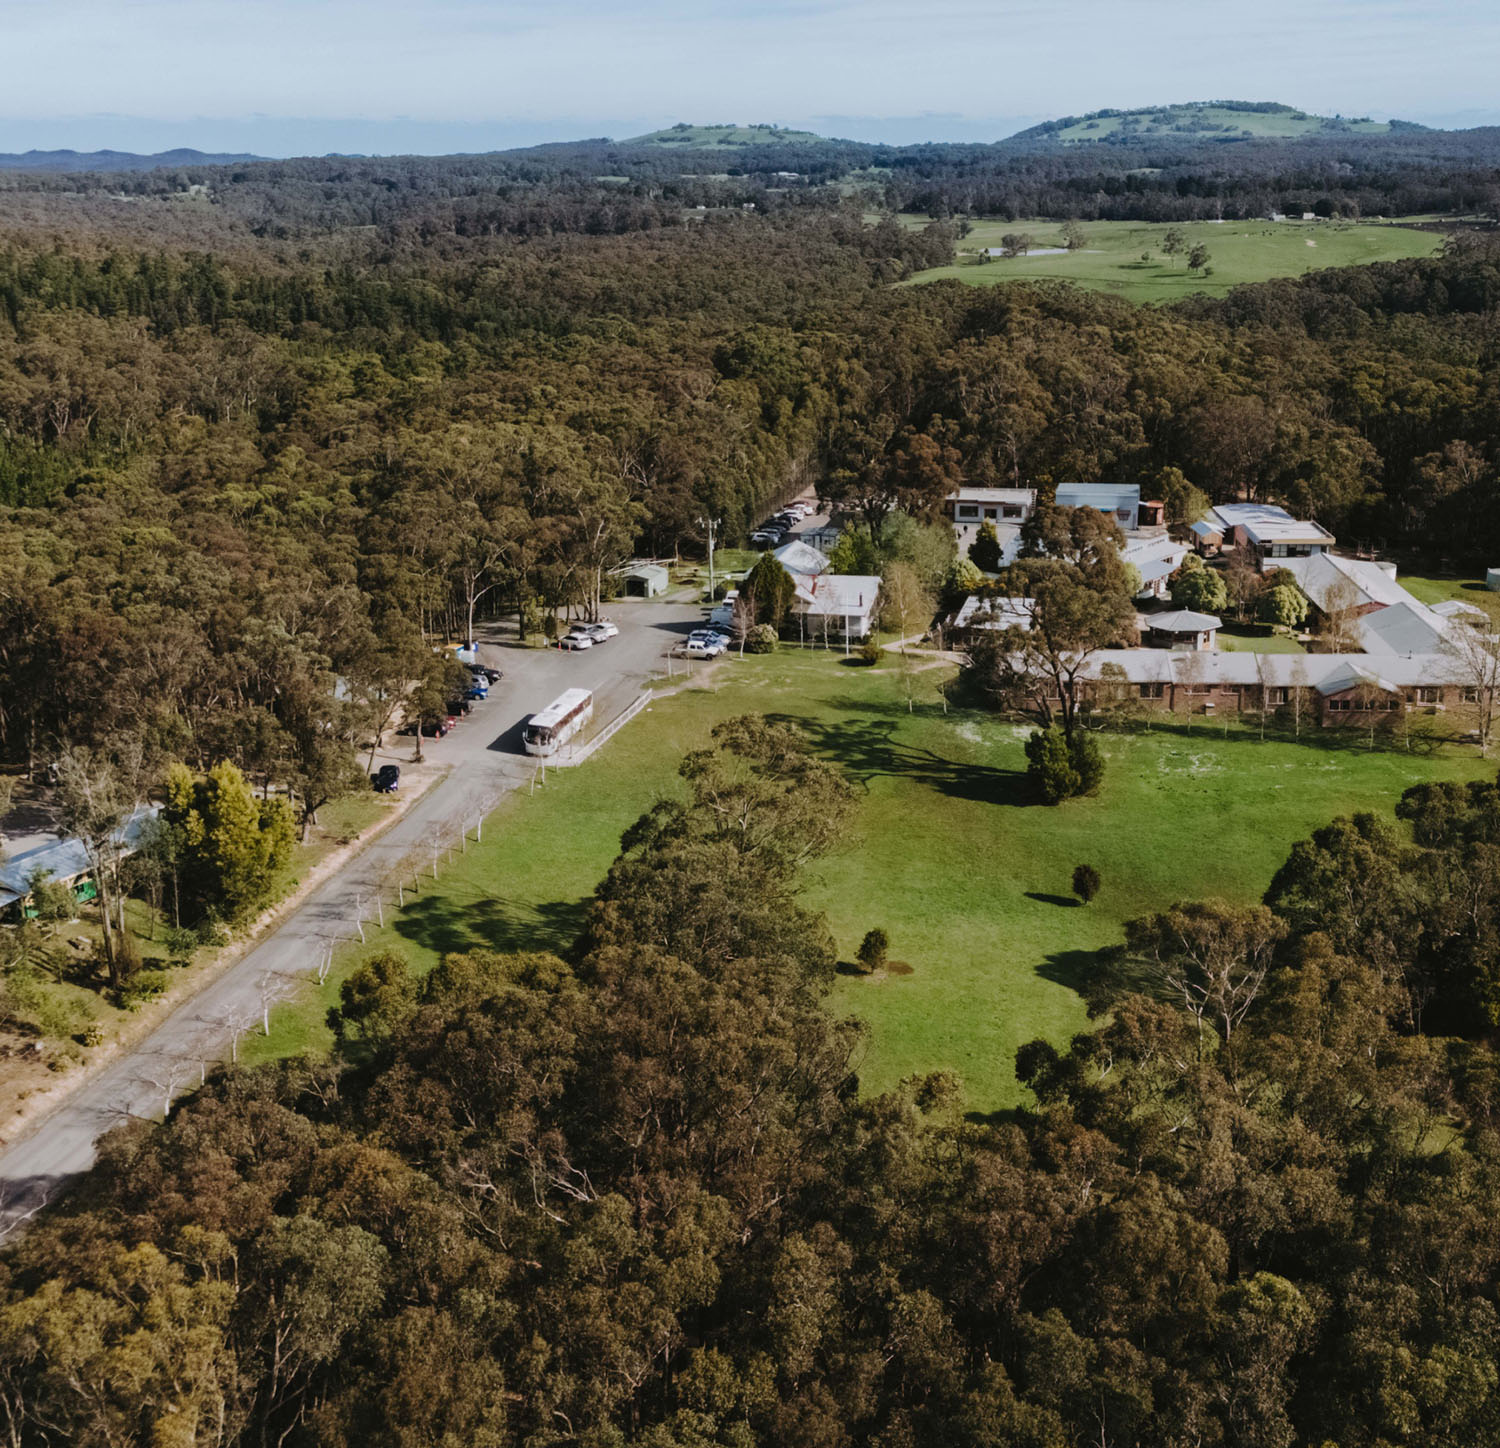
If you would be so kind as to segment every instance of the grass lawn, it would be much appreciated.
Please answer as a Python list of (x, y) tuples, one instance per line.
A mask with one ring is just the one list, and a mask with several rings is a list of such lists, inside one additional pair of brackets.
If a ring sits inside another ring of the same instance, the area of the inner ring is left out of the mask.
[(1440, 235), (1394, 224), (1363, 222), (1272, 222), (1254, 221), (1179, 223), (1189, 247), (1201, 242), (1210, 250), (1211, 275), (1188, 272), (1185, 253), (1172, 260), (1160, 251), (1168, 225), (1133, 223), (1084, 223), (1086, 246), (1077, 252), (981, 260), (983, 249), (1000, 246), (1004, 233), (1029, 233), (1037, 250), (1063, 246), (1060, 226), (1049, 222), (977, 221), (961, 243), (957, 264), (919, 272), (907, 284), (953, 277), (971, 285), (989, 285), (1016, 280), (1064, 280), (1140, 302), (1172, 301), (1191, 294), (1225, 295), (1233, 286), (1281, 277), (1294, 277), (1318, 269), (1434, 255), (1443, 241)]
[(1500, 595), (1489, 590), (1482, 579), (1441, 576), (1426, 576), (1401, 572), (1398, 578), (1399, 583), (1422, 603), (1432, 605), (1452, 600), (1457, 600), (1479, 606), (1500, 622)]
[[(424, 972), (447, 950), (563, 948), (575, 937), (593, 887), (614, 857), (621, 831), (662, 793), (675, 790), (677, 761), (721, 719), (752, 710), (794, 719), (807, 729), (818, 750), (845, 767), (860, 789), (859, 814), (844, 851), (817, 864), (808, 881), (806, 901), (826, 913), (845, 960), (872, 925), (889, 930), (892, 957), (913, 967), (910, 975), (839, 976), (830, 1006), (863, 1017), (872, 1032), (860, 1073), (868, 1089), (886, 1089), (907, 1074), (949, 1067), (964, 1079), (973, 1109), (1001, 1109), (1019, 1099), (1011, 1068), (1016, 1047), (1040, 1034), (1061, 1042), (1088, 1024), (1078, 992), (1099, 949), (1120, 941), (1123, 920), (1181, 899), (1208, 895), (1249, 902), (1261, 893), (1293, 842), (1343, 810), (1391, 807), (1404, 787), (1428, 778), (1481, 778), (1494, 768), (1458, 746), (1429, 756), (1367, 749), (1360, 738), (1307, 734), (1304, 742), (1266, 740), (1217, 725), (1101, 736), (1109, 770), (1102, 795), (1054, 809), (1028, 804), (1021, 744), (1028, 730), (975, 711), (943, 713), (935, 688), (947, 670), (921, 673), (915, 711), (908, 713), (898, 670), (850, 668), (835, 656), (790, 653), (725, 663), (719, 687), (660, 699), (587, 766), (552, 774), (544, 790), (510, 796), (486, 827), (484, 843), (452, 862), (439, 882), (339, 960), (329, 983), (275, 1013), (272, 1036), (243, 1043), (250, 1059), (327, 1047), (323, 1016), (343, 975), (374, 949), (395, 948)], [(1080, 908), (1067, 896), (1072, 868), (1083, 861), (1098, 867), (1104, 884), (1093, 904)]]
[(1218, 632), (1217, 643), (1220, 650), (1284, 654), (1306, 654), (1306, 648), (1293, 637), (1274, 631), (1269, 625), (1225, 623)]

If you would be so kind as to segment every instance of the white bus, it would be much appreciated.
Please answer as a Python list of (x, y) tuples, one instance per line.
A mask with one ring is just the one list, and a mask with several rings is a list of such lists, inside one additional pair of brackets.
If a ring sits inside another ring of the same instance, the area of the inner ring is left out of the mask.
[(570, 739), (583, 730), (593, 715), (593, 698), (590, 691), (576, 688), (566, 691), (550, 705), (530, 717), (523, 731), (523, 743), (526, 753), (545, 756), (553, 754)]

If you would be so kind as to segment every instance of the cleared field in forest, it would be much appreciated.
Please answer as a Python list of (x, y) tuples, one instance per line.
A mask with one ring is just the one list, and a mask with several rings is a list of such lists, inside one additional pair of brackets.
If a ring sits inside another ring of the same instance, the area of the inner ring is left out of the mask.
[[(895, 662), (873, 669), (851, 667), (835, 654), (789, 652), (722, 663), (712, 685), (658, 700), (583, 768), (553, 771), (544, 789), (507, 796), (483, 837), (379, 932), (366, 925), (367, 945), (345, 951), (328, 983), (276, 1012), (271, 1037), (248, 1037), (241, 1051), (253, 1058), (327, 1048), (325, 1013), (347, 971), (376, 950), (395, 949), (422, 973), (448, 951), (568, 949), (627, 826), (661, 796), (680, 792), (676, 771), (684, 751), (704, 746), (715, 722), (756, 710), (803, 726), (818, 752), (843, 766), (859, 790), (859, 807), (845, 847), (810, 870), (805, 901), (825, 913), (846, 962), (871, 926), (889, 931), (892, 959), (911, 965), (911, 974), (838, 975), (829, 1008), (865, 1019), (871, 1035), (860, 1075), (867, 1089), (888, 1089), (906, 1075), (948, 1069), (962, 1078), (970, 1107), (988, 1112), (1021, 1098), (1012, 1072), (1015, 1049), (1040, 1035), (1061, 1044), (1088, 1025), (1081, 991), (1097, 966), (1097, 951), (1121, 941), (1123, 921), (1183, 899), (1215, 897), (1246, 903), (1259, 897), (1294, 842), (1342, 811), (1391, 808), (1404, 788), (1426, 779), (1491, 777), (1494, 767), (1468, 748), (1442, 747), (1430, 754), (1368, 748), (1362, 736), (1306, 730), (1303, 741), (1261, 739), (1218, 721), (1099, 736), (1109, 765), (1102, 794), (1052, 809), (1030, 802), (1022, 745), (1029, 729), (977, 710), (944, 710), (936, 687), (946, 670), (921, 672), (911, 713)], [(1085, 908), (1069, 898), (1072, 869), (1092, 863), (1104, 880), (1099, 896)]]
[[(1066, 252), (1060, 223), (977, 221), (959, 244), (958, 263), (917, 273), (906, 285), (950, 278), (981, 286), (1019, 280), (1064, 280), (1139, 302), (1168, 302), (1193, 294), (1223, 295), (1236, 285), (1304, 275), (1318, 269), (1432, 256), (1442, 247), (1442, 235), (1394, 223), (1329, 221), (1255, 221), (1167, 223), (1083, 223), (1084, 247)], [(1028, 234), (1035, 249), (1026, 256), (984, 258), (985, 248), (1001, 248), (1004, 235)], [(1187, 251), (1199, 243), (1209, 249), (1208, 273), (1188, 270)], [(1169, 229), (1181, 232), (1187, 248), (1173, 257), (1161, 249)], [(902, 217), (907, 224), (926, 225), (929, 218)]]

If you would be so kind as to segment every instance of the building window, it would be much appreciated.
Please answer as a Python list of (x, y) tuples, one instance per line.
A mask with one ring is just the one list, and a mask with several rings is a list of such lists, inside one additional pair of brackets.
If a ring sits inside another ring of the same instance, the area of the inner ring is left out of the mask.
[(960, 504), (957, 508), (957, 516), (961, 519), (978, 519), (979, 515), (979, 510), (977, 505), (967, 504)]
[(1326, 708), (1331, 712), (1341, 712), (1348, 711), (1351, 707), (1351, 701), (1346, 698), (1335, 698), (1327, 700)]
[(1017, 519), (1024, 517), (1022, 507), (1018, 504), (1006, 504), (1002, 506), (1002, 517), (1009, 519)]
[(1269, 707), (1283, 705), (1289, 702), (1289, 696), (1288, 689), (1284, 687), (1271, 687), (1266, 690), (1266, 701)]
[(1415, 694), (1417, 704), (1438, 704), (1441, 699), (1441, 690), (1436, 687), (1423, 686), (1416, 689)]
[(1211, 684), (1188, 684), (1186, 691), (1190, 697), (1197, 697), (1209, 695), (1215, 692), (1215, 687)]
[(1462, 690), (1462, 701), (1467, 704), (1478, 704), (1480, 701), (1480, 692), (1478, 686), (1465, 686)]
[(1165, 684), (1158, 682), (1148, 682), (1138, 684), (1139, 696), (1144, 699), (1162, 699), (1165, 695)]

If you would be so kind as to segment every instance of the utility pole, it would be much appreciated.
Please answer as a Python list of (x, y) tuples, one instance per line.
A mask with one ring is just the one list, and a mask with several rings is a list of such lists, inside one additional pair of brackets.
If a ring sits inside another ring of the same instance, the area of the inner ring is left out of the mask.
[(698, 517), (697, 522), (706, 529), (708, 538), (708, 562), (710, 577), (710, 602), (714, 602), (715, 582), (714, 555), (715, 547), (715, 533), (722, 523), (722, 518), (712, 518)]

